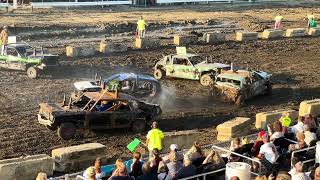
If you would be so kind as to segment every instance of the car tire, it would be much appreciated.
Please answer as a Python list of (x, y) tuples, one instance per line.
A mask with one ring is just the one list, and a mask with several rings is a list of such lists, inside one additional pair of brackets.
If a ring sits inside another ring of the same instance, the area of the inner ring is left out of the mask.
[(165, 71), (164, 71), (161, 69), (156, 69), (154, 72), (154, 77), (158, 80), (162, 79), (165, 75)]
[(131, 128), (134, 133), (144, 132), (142, 131), (144, 131), (146, 127), (146, 123), (145, 120), (144, 120), (138, 119), (140, 120), (135, 120), (132, 124)]
[(266, 85), (266, 95), (272, 95), (272, 86), (270, 82), (269, 81)]
[(236, 100), (235, 104), (239, 107), (243, 106), (244, 104), (244, 96), (243, 95), (239, 95), (236, 99)]
[(57, 130), (58, 128), (55, 126), (46, 125), (46, 127), (45, 125), (46, 129), (53, 131)]
[(76, 128), (74, 124), (72, 123), (62, 123), (59, 127), (57, 132), (59, 137), (64, 140), (68, 140), (72, 139), (75, 135), (76, 131)]
[(203, 86), (209, 86), (213, 84), (213, 80), (212, 76), (209, 75), (209, 74), (205, 74), (201, 76), (200, 79), (200, 84)]
[(39, 73), (37, 69), (34, 67), (29, 67), (27, 70), (27, 76), (32, 79), (36, 79), (37, 78)]

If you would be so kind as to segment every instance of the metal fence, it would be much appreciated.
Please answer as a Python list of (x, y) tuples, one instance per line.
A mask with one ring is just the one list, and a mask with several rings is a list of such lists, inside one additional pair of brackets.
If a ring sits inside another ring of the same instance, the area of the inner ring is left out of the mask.
[(132, 1), (130, 0), (125, 0), (117, 1), (111, 0), (113, 1), (103, 1), (85, 2), (80, 2), (76, 1), (72, 2), (33, 2), (31, 3), (31, 7), (35, 8), (44, 7), (67, 7), (84, 6), (101, 6), (118, 5), (131, 5), (132, 3)]
[[(293, 158), (294, 158), (296, 153), (302, 152), (310, 150), (314, 150), (312, 149), (316, 150), (316, 146), (312, 146), (312, 147), (305, 148), (298, 150), (293, 151), (291, 155), (291, 167), (292, 169), (294, 165), (292, 163)], [(315, 161), (317, 159), (313, 158), (311, 159), (307, 159), (309, 160), (302, 161), (302, 163), (306, 163)]]

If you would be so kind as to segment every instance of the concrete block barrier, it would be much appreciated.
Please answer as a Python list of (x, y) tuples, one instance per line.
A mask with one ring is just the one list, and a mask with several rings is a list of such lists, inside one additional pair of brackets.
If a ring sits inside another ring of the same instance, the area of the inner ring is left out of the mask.
[(250, 118), (242, 117), (237, 117), (217, 126), (217, 128), (216, 128), (218, 132), (217, 139), (219, 141), (226, 141), (232, 139), (232, 138), (242, 136), (248, 134), (250, 130), (248, 127), (250, 126)]
[(287, 29), (285, 35), (287, 37), (302, 37), (306, 35), (307, 31), (307, 29), (305, 28), (294, 28), (292, 29)]
[(320, 28), (310, 28), (308, 31), (308, 35), (313, 36), (320, 36)]
[(312, 115), (314, 117), (316, 117), (320, 115), (320, 99), (315, 99), (313, 100), (309, 100), (303, 101), (300, 103), (299, 112), (299, 116)]
[(17, 158), (10, 159), (0, 160), (0, 179), (3, 180), (34, 180), (39, 172), (43, 172), (47, 174), (49, 176), (53, 175), (53, 159), (49, 156), (45, 154), (38, 154), (40, 155), (35, 155)]
[(187, 131), (168, 132), (165, 132), (164, 134), (165, 138), (163, 142), (163, 150), (164, 152), (168, 152), (171, 144), (177, 144), (179, 147), (179, 149), (189, 149), (193, 144), (199, 137), (199, 132), (195, 130), (189, 130)]
[(236, 32), (236, 41), (253, 41), (258, 39), (258, 33), (256, 32), (252, 32), (238, 31), (240, 32)]
[(212, 44), (223, 42), (225, 41), (226, 35), (222, 33), (216, 32), (212, 32), (214, 33), (204, 33), (203, 35), (203, 39), (205, 43)]
[(264, 39), (278, 39), (283, 37), (284, 31), (285, 30), (277, 29), (267, 29), (263, 31), (261, 38)]
[(256, 120), (255, 127), (258, 129), (263, 129), (267, 130), (267, 124), (272, 123), (280, 119), (283, 113), (288, 112), (289, 114), (289, 116), (293, 122), (298, 118), (298, 112), (294, 110), (274, 110), (276, 111), (265, 112), (257, 113), (256, 116)]
[(91, 56), (95, 55), (95, 47), (85, 46), (87, 47), (79, 47), (67, 46), (66, 49), (66, 56), (69, 57), (74, 57), (87, 56)]
[(128, 48), (127, 45), (128, 44), (122, 43), (117, 43), (101, 41), (100, 45), (99, 46), (99, 52), (106, 54), (110, 53), (119, 52), (126, 52)]
[(138, 49), (151, 49), (155, 48), (160, 47), (161, 43), (160, 45), (160, 40), (157, 38), (146, 37), (144, 38), (137, 38), (135, 39), (135, 43), (134, 47)]
[(174, 44), (178, 46), (188, 45), (192, 44), (196, 44), (198, 41), (198, 37), (195, 35), (175, 35), (174, 38)]
[(89, 166), (93, 165), (94, 162), (97, 157), (104, 158), (105, 158), (105, 154), (106, 146), (103, 145), (98, 143), (87, 143), (89, 144), (85, 144), (67, 147), (60, 148), (52, 150), (52, 157), (55, 161), (54, 165), (54, 169), (55, 171), (64, 172), (74, 172), (80, 170), (82, 170)]

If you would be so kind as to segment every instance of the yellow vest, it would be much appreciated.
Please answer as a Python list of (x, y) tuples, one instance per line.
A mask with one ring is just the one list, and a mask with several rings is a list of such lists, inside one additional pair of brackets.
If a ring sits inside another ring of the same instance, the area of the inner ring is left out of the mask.
[(162, 141), (164, 137), (164, 135), (162, 131), (158, 129), (153, 129), (149, 131), (147, 135), (147, 139), (149, 139), (148, 144), (148, 146), (147, 144), (149, 150), (153, 150), (154, 148), (158, 148), (156, 149), (161, 150), (162, 148)]
[(282, 21), (283, 20), (283, 16), (276, 16), (274, 20), (277, 21)]
[(138, 20), (137, 24), (138, 26), (138, 30), (145, 30), (145, 24), (146, 24), (144, 20)]
[(308, 20), (314, 19), (316, 17), (313, 15), (307, 15)]

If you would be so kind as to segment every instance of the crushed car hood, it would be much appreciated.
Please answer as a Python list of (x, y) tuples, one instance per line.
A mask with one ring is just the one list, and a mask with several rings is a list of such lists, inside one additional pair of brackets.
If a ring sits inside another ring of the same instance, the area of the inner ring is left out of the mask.
[(266, 73), (268, 72), (260, 71), (255, 71), (255, 72), (265, 79), (269, 79), (272, 75), (273, 74)]

